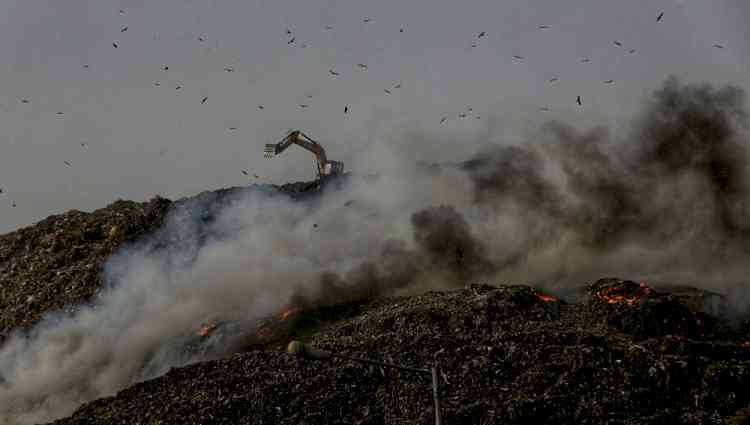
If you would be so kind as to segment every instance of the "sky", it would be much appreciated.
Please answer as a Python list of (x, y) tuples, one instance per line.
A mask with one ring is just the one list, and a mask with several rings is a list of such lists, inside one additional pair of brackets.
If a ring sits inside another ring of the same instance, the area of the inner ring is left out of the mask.
[(312, 0), (300, 2), (285, 0), (163, 0), (155, 3), (142, 0), (1, 0), (0, 11), (0, 233), (6, 233), (71, 209), (91, 211), (119, 199), (145, 201), (157, 194), (173, 199), (223, 187), (313, 179), (313, 158), (305, 151), (292, 149), (271, 160), (263, 158), (263, 144), (280, 140), (290, 129), (300, 129), (323, 144), (330, 159), (343, 160), (348, 169), (363, 173), (381, 167), (377, 146), (387, 145), (415, 160), (437, 161), (466, 159), (485, 143), (513, 143), (522, 140), (526, 130), (554, 118), (584, 126), (607, 124), (614, 137), (624, 131), (644, 100), (671, 74), (687, 82), (731, 83), (750, 90), (750, 2), (739, 0), (571, 0), (564, 2), (529, 0), (446, 1), (442, 0)]

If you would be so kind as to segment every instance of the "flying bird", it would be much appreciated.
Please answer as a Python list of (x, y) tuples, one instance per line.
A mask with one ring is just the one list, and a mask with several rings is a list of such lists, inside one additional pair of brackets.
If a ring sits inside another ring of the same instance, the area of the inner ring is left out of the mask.
[(249, 175), (247, 171), (243, 170), (241, 170), (242, 174), (245, 174), (243, 175), (247, 176)]
[(63, 112), (61, 111), (59, 111), (55, 114), (59, 116), (63, 115)]
[(229, 72), (234, 72), (234, 68), (230, 67), (226, 67), (225, 66), (224, 71)]
[(3, 192), (3, 188), (0, 187), (0, 194), (4, 193)]
[(518, 55), (513, 55), (513, 59), (514, 58), (518, 60), (523, 60), (523, 57)]
[(582, 101), (581, 96), (577, 96), (577, 100), (576, 101), (578, 105), (582, 105)]
[(550, 27), (546, 25), (541, 25), (537, 27), (539, 28), (537, 29), (549, 29)]
[(404, 28), (400, 28), (399, 32), (402, 33), (404, 32)]
[(258, 109), (261, 110), (265, 109), (264, 108), (264, 106), (262, 105), (258, 105)]
[(120, 9), (119, 12), (120, 14), (124, 14), (126, 12), (122, 9)]
[(207, 100), (207, 96), (205, 97), (201, 100), (201, 104), (205, 104)]
[(445, 122), (447, 119), (447, 117), (442, 117), (440, 121), (441, 124)]
[(65, 165), (70, 166), (68, 167), (72, 167), (71, 163), (67, 161), (63, 161)]
[(80, 146), (83, 148), (86, 148), (88, 146), (87, 143), (83, 142), (81, 144), (80, 142)]
[(604, 81), (604, 83), (609, 84), (613, 83), (615, 81), (611, 79), (609, 80)]
[(368, 68), (367, 65), (360, 63), (357, 65), (359, 68), (366, 69)]
[(86, 69), (90, 68), (89, 67), (89, 65), (87, 64), (83, 64), (82, 67)]
[(237, 129), (237, 127), (230, 127), (229, 130), (232, 131), (236, 131)]
[(363, 19), (363, 23), (367, 23), (371, 21), (371, 18), (367, 18), (367, 17)]
[(257, 174), (253, 174), (253, 175), (256, 179), (260, 178)]
[(312, 99), (313, 96), (309, 94), (305, 96), (307, 97), (305, 98)]
[(331, 25), (326, 25), (325, 28), (327, 30), (331, 30), (335, 28)]
[(12, 202), (11, 206), (14, 208), (17, 206), (15, 202)]
[(390, 90), (386, 89), (384, 89), (384, 92), (390, 95), (391, 94), (392, 94)]
[(20, 99), (22, 103), (27, 104), (31, 102), (29, 100), (25, 98), (22, 98)]
[(591, 62), (590, 58), (584, 58), (579, 62), (584, 63), (586, 63)]
[(658, 16), (656, 21), (659, 22), (661, 21), (664, 15), (664, 12), (661, 12)]
[(724, 46), (719, 44), (715, 44), (712, 46), (720, 49), (723, 49), (724, 47)]
[(485, 36), (487, 34), (485, 33), (487, 32), (483, 31), (479, 33), (477, 37), (477, 38), (481, 38)]
[(114, 48), (118, 48), (119, 47), (118, 44), (113, 42), (112, 45)]
[(181, 83), (180, 85), (179, 83), (177, 86), (176, 84), (175, 90), (180, 90), (182, 87)]
[(294, 36), (293, 38), (288, 41), (287, 44), (291, 45), (296, 39)]
[(631, 49), (627, 52), (631, 54), (636, 52), (636, 49)]
[(205, 37), (204, 35), (200, 35), (199, 37), (198, 35), (198, 40), (201, 42), (205, 41)]
[(401, 83), (397, 83), (399, 84), (394, 85), (395, 90), (396, 89), (400, 89), (401, 87)]
[(546, 107), (540, 107), (539, 110), (542, 111), (546, 111), (544, 112), (550, 111), (550, 108)]
[(128, 29), (128, 27), (126, 26), (122, 28), (120, 32), (123, 33), (127, 31)]
[(559, 77), (554, 77), (549, 80), (550, 84), (551, 83), (555, 82), (559, 80)]
[(461, 113), (460, 115), (459, 113), (459, 118), (465, 118), (467, 115), (465, 113)]
[(347, 114), (349, 110), (349, 105), (346, 105), (344, 109), (344, 113)]
[(169, 66), (163, 66), (162, 69), (163, 71), (167, 71), (169, 70)]
[(331, 69), (330, 71), (329, 69), (329, 73), (332, 75), (337, 76), (341, 75), (339, 73)]
[(621, 47), (622, 47), (622, 43), (618, 41), (615, 41), (613, 42), (616, 46)]
[(302, 108), (306, 108), (309, 106), (306, 104), (299, 104), (299, 107)]
[(292, 31), (288, 28), (286, 30), (286, 34), (288, 35), (292, 35)]

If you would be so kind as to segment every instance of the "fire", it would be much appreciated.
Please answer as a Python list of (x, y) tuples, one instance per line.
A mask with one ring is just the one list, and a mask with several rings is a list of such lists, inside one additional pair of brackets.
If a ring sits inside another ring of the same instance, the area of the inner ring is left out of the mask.
[(280, 321), (285, 321), (289, 318), (298, 314), (302, 312), (303, 311), (299, 308), (294, 306), (288, 308), (282, 312), (276, 317)]
[[(636, 288), (629, 287), (622, 285), (612, 286), (604, 288), (595, 294), (596, 297), (610, 304), (626, 304), (629, 306), (633, 306), (640, 303), (641, 301), (652, 293), (652, 289), (644, 282), (640, 282)], [(626, 294), (622, 294), (622, 292), (626, 292)]]
[(745, 347), (750, 348), (750, 339), (749, 341), (745, 341), (740, 344), (741, 346)]
[(197, 333), (197, 335), (204, 338), (210, 336), (213, 331), (218, 325), (218, 323), (210, 323), (212, 324), (203, 323), (200, 327)]
[(557, 298), (553, 296), (540, 293), (541, 292), (534, 291), (535, 294), (541, 301), (546, 302), (554, 302), (559, 300)]

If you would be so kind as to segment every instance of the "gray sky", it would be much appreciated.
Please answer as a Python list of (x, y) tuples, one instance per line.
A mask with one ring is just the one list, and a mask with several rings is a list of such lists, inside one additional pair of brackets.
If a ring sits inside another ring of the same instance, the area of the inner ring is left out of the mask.
[[(364, 153), (381, 141), (419, 159), (440, 160), (470, 156), (479, 142), (515, 141), (521, 130), (546, 118), (561, 118), (585, 125), (603, 122), (620, 131), (645, 97), (671, 73), (688, 82), (705, 81), (750, 86), (750, 3), (744, 0), (501, 0), (472, 1), (422, 0), (340, 1), (146, 0), (2, 0), (0, 10), (0, 234), (70, 209), (93, 210), (118, 199), (145, 200), (157, 193), (174, 199), (204, 190), (249, 183), (242, 169), (275, 183), (314, 177), (312, 159), (307, 152), (291, 149), (280, 158), (266, 161), (262, 156), (263, 144), (279, 140), (289, 128), (299, 128), (324, 144), (330, 157), (364, 169), (379, 167)], [(415, 135), (434, 144), (430, 150), (411, 148)], [(474, 110), (464, 119), (457, 118), (469, 105)], [(583, 97), (583, 108), (574, 104), (577, 94)]]

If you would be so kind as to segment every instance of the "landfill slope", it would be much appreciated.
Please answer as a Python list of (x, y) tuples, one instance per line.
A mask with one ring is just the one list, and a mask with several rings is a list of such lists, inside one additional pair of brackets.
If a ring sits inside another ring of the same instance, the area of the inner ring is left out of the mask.
[(0, 345), (11, 331), (27, 329), (39, 322), (46, 313), (54, 311), (72, 313), (83, 303), (90, 300), (102, 287), (102, 266), (110, 255), (120, 246), (136, 240), (160, 227), (172, 202), (164, 198), (156, 197), (148, 202), (142, 203), (120, 200), (90, 213), (74, 210), (51, 216), (31, 226), (0, 236)]
[[(329, 307), (305, 313), (300, 319), (300, 330), (275, 346), (268, 346), (222, 359), (174, 369), (161, 377), (135, 385), (109, 397), (86, 403), (71, 416), (54, 424), (269, 424), (361, 424), (432, 423), (432, 397), (428, 377), (343, 360), (323, 361), (296, 357), (283, 352), (284, 343), (293, 338), (302, 338), (309, 344), (338, 353), (417, 367), (440, 366), (440, 395), (444, 424), (747, 424), (750, 401), (750, 339), (747, 324), (720, 320), (668, 293), (647, 290), (635, 283), (616, 279), (604, 279), (589, 285), (582, 300), (572, 303), (546, 297), (528, 286), (471, 285), (461, 290), (428, 293), (414, 297), (382, 299)], [(700, 301), (702, 294), (696, 290), (690, 298)]]

